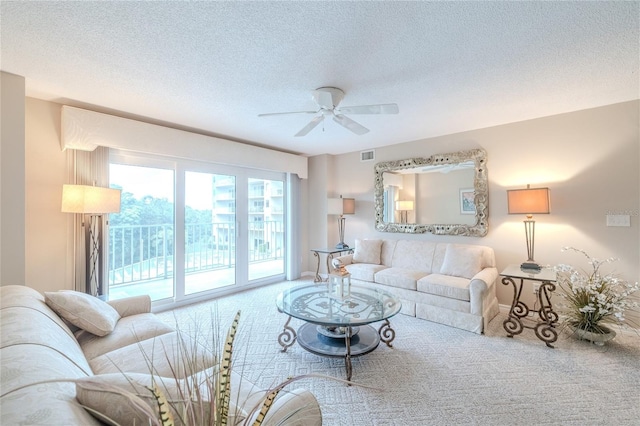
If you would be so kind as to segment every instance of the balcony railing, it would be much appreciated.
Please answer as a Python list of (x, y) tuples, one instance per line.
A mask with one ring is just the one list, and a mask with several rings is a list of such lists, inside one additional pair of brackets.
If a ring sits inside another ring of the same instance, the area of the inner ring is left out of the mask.
[[(162, 225), (114, 225), (109, 228), (109, 264), (108, 273), (110, 286), (171, 277), (174, 271), (174, 226), (169, 224)], [(185, 273), (189, 274), (234, 267), (236, 258), (235, 245), (236, 234), (235, 223), (212, 223), (187, 224), (185, 230)], [(249, 223), (248, 233), (249, 243), (249, 263), (284, 259), (284, 224), (279, 221), (265, 221), (256, 223)]]

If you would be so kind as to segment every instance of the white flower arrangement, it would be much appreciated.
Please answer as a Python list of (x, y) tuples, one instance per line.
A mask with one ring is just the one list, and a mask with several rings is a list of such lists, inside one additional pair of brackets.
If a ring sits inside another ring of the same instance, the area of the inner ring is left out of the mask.
[(632, 283), (619, 278), (612, 273), (602, 274), (600, 269), (603, 265), (613, 263), (619, 259), (611, 258), (599, 260), (588, 255), (585, 251), (571, 247), (564, 247), (562, 251), (572, 251), (580, 253), (586, 257), (591, 268), (590, 272), (579, 270), (569, 265), (561, 264), (555, 267), (558, 276), (557, 283), (562, 290), (559, 294), (564, 300), (560, 307), (566, 309), (562, 314), (566, 323), (576, 329), (598, 334), (605, 334), (610, 331), (604, 324), (624, 326), (629, 322), (625, 319), (625, 312), (636, 310), (640, 307), (638, 302), (629, 300), (631, 295), (640, 291), (640, 286), (638, 282)]

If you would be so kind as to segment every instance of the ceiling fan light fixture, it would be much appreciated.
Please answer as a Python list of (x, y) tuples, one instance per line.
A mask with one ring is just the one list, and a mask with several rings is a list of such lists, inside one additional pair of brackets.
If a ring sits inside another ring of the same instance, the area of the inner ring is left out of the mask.
[(312, 100), (322, 109), (332, 110), (338, 106), (344, 97), (344, 93), (341, 89), (333, 87), (320, 87), (315, 90), (312, 94)]

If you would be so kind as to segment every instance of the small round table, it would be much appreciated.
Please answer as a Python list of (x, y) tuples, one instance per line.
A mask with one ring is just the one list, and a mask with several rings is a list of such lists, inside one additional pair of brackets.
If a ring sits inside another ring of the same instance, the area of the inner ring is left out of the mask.
[[(374, 350), (381, 340), (390, 348), (395, 337), (395, 332), (391, 327), (389, 319), (401, 310), (401, 302), (397, 297), (383, 290), (372, 287), (352, 285), (349, 296), (343, 297), (332, 296), (325, 285), (307, 284), (288, 289), (279, 294), (276, 303), (279, 311), (289, 316), (278, 339), (284, 352), (297, 341), (306, 350), (317, 355), (331, 357), (344, 357), (347, 379), (351, 381), (352, 373), (351, 357), (363, 355)], [(306, 321), (297, 331), (289, 325), (292, 317)], [(377, 330), (368, 324), (382, 321), (384, 322)]]

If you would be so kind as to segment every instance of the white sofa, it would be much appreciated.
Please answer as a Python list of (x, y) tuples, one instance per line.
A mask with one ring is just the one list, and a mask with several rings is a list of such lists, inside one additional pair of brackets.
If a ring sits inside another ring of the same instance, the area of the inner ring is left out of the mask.
[(372, 283), (376, 286), (380, 286), (399, 297), (403, 304), (402, 313), (424, 319), (482, 334), (489, 321), (498, 314), (499, 308), (496, 293), (496, 283), (498, 276), (493, 249), (487, 246), (440, 243), (416, 240), (366, 239), (358, 239), (355, 243), (354, 253), (338, 257), (351, 275), (352, 282)]
[[(68, 300), (75, 292), (46, 293), (47, 299), (33, 289), (23, 286), (0, 286), (0, 352), (1, 366), (0, 425), (98, 425), (102, 423), (79, 404), (87, 405), (113, 418), (118, 415), (126, 416), (122, 424), (133, 424), (135, 419), (125, 413), (123, 400), (113, 400), (113, 392), (92, 391), (89, 379), (111, 384), (116, 383), (126, 387), (125, 375), (143, 386), (149, 386), (149, 367), (144, 359), (143, 351), (154, 358), (155, 377), (167, 377), (165, 392), (171, 395), (172, 382), (175, 393), (176, 380), (172, 377), (197, 377), (192, 374), (215, 365), (214, 354), (204, 348), (197, 355), (198, 362), (190, 366), (188, 371), (172, 373), (169, 369), (177, 364), (169, 360), (182, 353), (178, 349), (185, 337), (150, 313), (151, 303), (149, 297), (142, 296), (105, 303), (87, 295), (80, 296), (80, 310), (71, 310), (58, 299), (61, 294)], [(267, 425), (321, 425), (322, 417), (317, 401), (311, 393), (300, 388), (289, 392), (285, 389), (277, 398), (265, 420)], [(234, 372), (231, 380), (232, 392), (230, 413), (235, 413), (235, 421), (240, 421), (265, 393)], [(137, 387), (137, 391), (151, 399), (148, 390)], [(135, 424), (150, 424), (143, 417)], [(67, 382), (63, 380), (80, 380), (79, 384)], [(187, 344), (188, 348), (201, 346)], [(229, 424), (236, 424), (232, 418)]]

